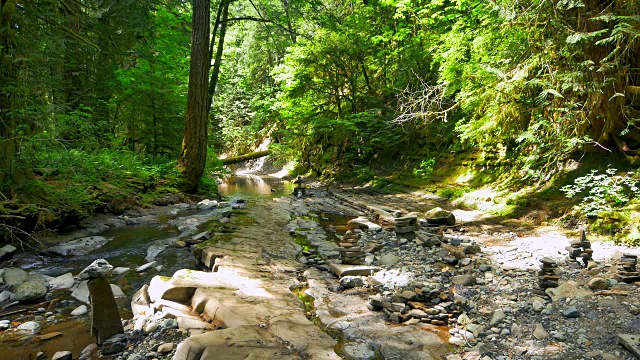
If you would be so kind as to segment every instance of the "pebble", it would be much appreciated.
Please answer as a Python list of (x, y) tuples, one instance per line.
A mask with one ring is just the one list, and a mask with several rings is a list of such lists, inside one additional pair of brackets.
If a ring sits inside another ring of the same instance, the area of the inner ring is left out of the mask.
[(165, 319), (162, 324), (162, 328), (167, 329), (173, 329), (178, 328), (178, 322), (174, 319)]
[(534, 337), (539, 340), (543, 340), (547, 338), (548, 336), (548, 334), (544, 329), (542, 325), (543, 324), (537, 323), (539, 324), (536, 324), (533, 334)]
[(490, 322), (490, 326), (494, 326), (500, 324), (506, 317), (505, 313), (500, 309), (496, 310), (495, 310), (493, 314)]
[(562, 315), (567, 318), (577, 318), (581, 316), (580, 312), (579, 312), (575, 306), (569, 306), (562, 311)]
[(157, 352), (160, 354), (165, 354), (170, 352), (173, 351), (174, 347), (174, 344), (172, 343), (164, 343), (158, 347)]

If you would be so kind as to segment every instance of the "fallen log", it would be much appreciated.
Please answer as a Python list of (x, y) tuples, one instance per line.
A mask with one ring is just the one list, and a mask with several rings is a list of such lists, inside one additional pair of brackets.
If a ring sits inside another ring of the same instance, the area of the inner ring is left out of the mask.
[(231, 157), (225, 159), (221, 159), (223, 165), (226, 165), (233, 164), (249, 160), (251, 160), (263, 157), (271, 154), (272, 150), (265, 150), (261, 151), (253, 152), (237, 156)]

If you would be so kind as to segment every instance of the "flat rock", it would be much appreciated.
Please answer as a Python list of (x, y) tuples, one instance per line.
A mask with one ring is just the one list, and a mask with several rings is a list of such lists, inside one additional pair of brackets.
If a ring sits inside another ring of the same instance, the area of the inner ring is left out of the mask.
[(474, 276), (468, 275), (458, 275), (453, 277), (452, 282), (453, 284), (458, 285), (468, 286), (472, 286), (476, 284), (476, 279)]
[(592, 294), (590, 290), (580, 288), (576, 282), (572, 281), (562, 282), (557, 288), (546, 288), (545, 293), (551, 297), (553, 301), (565, 298), (579, 298), (587, 296)]
[(38, 341), (44, 341), (54, 339), (62, 336), (64, 334), (60, 332), (51, 332), (49, 333), (43, 334), (36, 337), (35, 340)]
[(50, 252), (64, 256), (80, 256), (89, 254), (93, 251), (98, 249), (105, 245), (108, 241), (110, 240), (102, 236), (90, 236), (63, 243), (59, 245), (51, 247), (48, 249)]
[(629, 351), (638, 359), (640, 359), (640, 335), (630, 334), (617, 334), (618, 341)]
[(375, 231), (377, 232), (382, 230), (381, 226), (374, 223), (363, 217), (358, 217), (358, 218), (350, 220), (348, 224), (351, 226), (354, 226), (363, 230)]
[(349, 343), (344, 346), (343, 350), (349, 357), (349, 359), (358, 360), (367, 360), (372, 358), (375, 356), (375, 352), (373, 350), (368, 344), (364, 343)]
[(330, 264), (331, 271), (339, 277), (346, 276), (368, 276), (381, 270), (381, 268), (373, 266), (354, 265), (338, 264)]

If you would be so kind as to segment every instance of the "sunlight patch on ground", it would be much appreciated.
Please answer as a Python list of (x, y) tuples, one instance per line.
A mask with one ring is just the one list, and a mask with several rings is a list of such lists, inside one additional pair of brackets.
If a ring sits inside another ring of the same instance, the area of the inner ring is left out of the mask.
[(384, 285), (387, 289), (392, 289), (400, 287), (407, 286), (411, 281), (414, 277), (414, 274), (410, 272), (403, 272), (398, 269), (393, 269), (386, 271), (379, 271), (374, 275), (374, 279)]

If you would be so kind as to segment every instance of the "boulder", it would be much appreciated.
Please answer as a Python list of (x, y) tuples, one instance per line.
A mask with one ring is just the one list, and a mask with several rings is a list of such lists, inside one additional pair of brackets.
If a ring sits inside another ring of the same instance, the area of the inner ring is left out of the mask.
[(90, 295), (89, 290), (87, 285), (88, 281), (84, 281), (80, 282), (80, 283), (73, 291), (71, 295), (73, 297), (78, 300), (87, 304), (90, 304)]
[(64, 256), (80, 256), (89, 254), (93, 251), (98, 249), (105, 245), (108, 241), (110, 240), (102, 236), (90, 236), (63, 243), (59, 245), (51, 247), (48, 250), (53, 253)]
[(17, 268), (9, 268), (4, 271), (3, 278), (4, 284), (10, 287), (10, 288), (14, 288), (26, 281), (27, 281), (28, 276), (27, 272), (21, 269)]
[(441, 226), (443, 225), (447, 226), (451, 226), (455, 225), (456, 220), (455, 215), (451, 212), (438, 207), (432, 209), (425, 213), (425, 217), (428, 224)]
[(219, 201), (206, 199), (201, 201), (197, 204), (197, 208), (201, 210), (207, 210), (218, 206), (218, 202)]
[(597, 291), (606, 290), (610, 288), (611, 286), (610, 282), (608, 280), (601, 278), (597, 277), (592, 279), (588, 282), (588, 287), (592, 290)]
[(17, 287), (14, 293), (14, 299), (23, 303), (32, 302), (38, 301), (46, 296), (47, 292), (47, 287), (39, 281), (28, 281), (23, 283)]
[(6, 245), (2, 247), (0, 247), (0, 261), (4, 261), (9, 260), (12, 258), (15, 253), (16, 249), (17, 250), (15, 246), (10, 245)]

